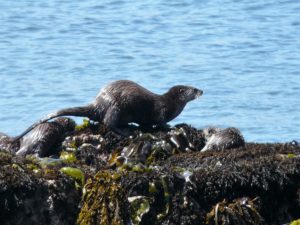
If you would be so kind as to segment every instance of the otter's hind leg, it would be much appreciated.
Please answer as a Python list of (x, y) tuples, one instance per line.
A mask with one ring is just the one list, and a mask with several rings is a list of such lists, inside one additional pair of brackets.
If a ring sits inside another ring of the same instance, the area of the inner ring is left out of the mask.
[(121, 118), (120, 111), (116, 108), (112, 108), (107, 111), (103, 120), (103, 123), (111, 130), (123, 136), (129, 136), (131, 133), (129, 129), (128, 128), (128, 124), (121, 123)]

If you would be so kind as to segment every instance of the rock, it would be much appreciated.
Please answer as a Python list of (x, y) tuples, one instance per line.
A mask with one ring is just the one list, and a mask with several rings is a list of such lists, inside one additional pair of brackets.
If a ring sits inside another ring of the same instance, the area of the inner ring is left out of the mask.
[(27, 224), (48, 224), (52, 225), (63, 224), (74, 224), (77, 216), (79, 212), (78, 207), (80, 200), (80, 192), (75, 187), (74, 180), (60, 173), (54, 169), (42, 169), (36, 162), (24, 159), (18, 158), (7, 153), (0, 153), (0, 168), (0, 220), (2, 225)]
[(176, 224), (283, 224), (300, 218), (300, 146), (288, 143), (276, 144), (262, 144), (248, 143), (237, 148), (201, 152), (206, 143), (205, 136), (202, 130), (198, 130), (185, 124), (181, 124), (165, 130), (148, 130), (144, 132), (134, 128), (131, 137), (123, 137), (107, 130), (103, 125), (86, 122), (64, 140), (59, 158), (45, 158), (40, 160), (33, 157), (21, 158), (7, 152), (0, 152), (0, 224), (35, 224), (78, 224), (82, 225), (103, 224), (138, 224), (142, 225), (155, 224), (171, 225)]

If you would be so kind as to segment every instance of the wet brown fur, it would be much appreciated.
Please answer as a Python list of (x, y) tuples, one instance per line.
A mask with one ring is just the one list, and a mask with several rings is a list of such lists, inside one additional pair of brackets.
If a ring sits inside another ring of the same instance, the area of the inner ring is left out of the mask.
[(30, 154), (36, 154), (40, 157), (44, 157), (47, 156), (52, 155), (58, 152), (59, 147), (62, 141), (68, 132), (75, 130), (75, 122), (68, 118), (59, 118), (54, 121), (41, 124), (36, 127), (29, 133), (23, 137), (20, 141), (20, 145), (19, 149), (16, 153), (16, 155), (24, 156)]
[(136, 123), (143, 127), (147, 127), (155, 125), (164, 127), (168, 122), (178, 116), (188, 102), (202, 95), (202, 91), (193, 87), (180, 85), (172, 87), (169, 91), (162, 95), (155, 94), (134, 82), (127, 80), (121, 80), (110, 83), (102, 89), (91, 104), (81, 107), (68, 108), (60, 110), (47, 116), (43, 119), (34, 124), (16, 138), (19, 139), (31, 130), (38, 125), (56, 117), (63, 116), (80, 116), (87, 117), (92, 120), (102, 122), (110, 129), (116, 132), (124, 135), (128, 135), (128, 131), (124, 127), (128, 126), (128, 123)]

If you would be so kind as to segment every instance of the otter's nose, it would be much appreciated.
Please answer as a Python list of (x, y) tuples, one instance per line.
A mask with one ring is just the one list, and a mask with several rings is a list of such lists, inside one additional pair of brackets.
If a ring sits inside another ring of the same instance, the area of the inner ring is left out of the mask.
[(196, 92), (198, 96), (202, 96), (203, 95), (203, 91), (199, 89), (195, 89), (194, 91)]
[(195, 98), (199, 98), (201, 95), (202, 97), (203, 91), (196, 88), (194, 88), (193, 92), (194, 90), (194, 94)]

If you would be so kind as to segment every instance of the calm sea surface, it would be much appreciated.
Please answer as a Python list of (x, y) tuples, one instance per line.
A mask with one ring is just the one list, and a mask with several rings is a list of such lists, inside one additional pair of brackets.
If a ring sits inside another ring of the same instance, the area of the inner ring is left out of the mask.
[(199, 128), (210, 126), (218, 126), (222, 127), (235, 126), (241, 130), (247, 141), (268, 142), (282, 142), (300, 139), (300, 1), (292, 0), (263, 0), (259, 1), (245, 0), (179, 1), (148, 0), (142, 1), (94, 0), (86, 1), (38, 0), (0, 1), (0, 131), (13, 135), (17, 135), (34, 122), (49, 113), (61, 108), (87, 104), (95, 97), (101, 87), (113, 80), (122, 79), (129, 79), (137, 82), (156, 93), (164, 93), (171, 85), (182, 84), (192, 85), (204, 90), (204, 95), (198, 100), (189, 103), (182, 114), (170, 124), (185, 122)]

